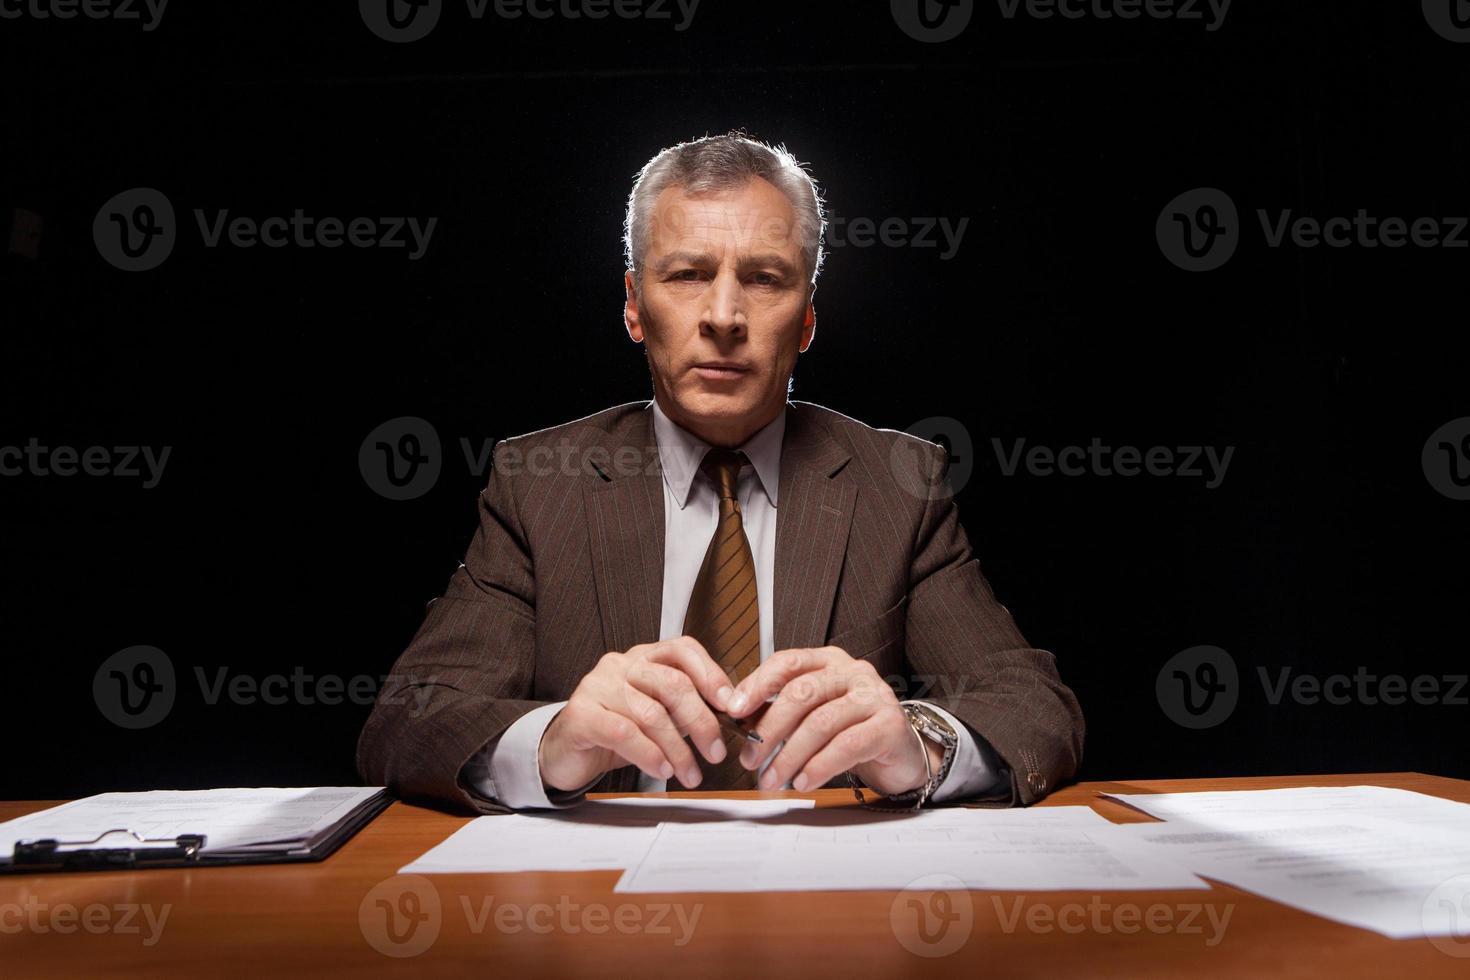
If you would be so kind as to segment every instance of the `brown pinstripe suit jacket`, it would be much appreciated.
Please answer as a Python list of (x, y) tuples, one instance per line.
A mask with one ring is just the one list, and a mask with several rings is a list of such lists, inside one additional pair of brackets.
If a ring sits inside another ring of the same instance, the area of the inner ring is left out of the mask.
[[(400, 796), (489, 813), (505, 809), (466, 791), (457, 778), (465, 762), (527, 711), (565, 698), (602, 655), (659, 638), (664, 545), (663, 490), (649, 402), (643, 400), (501, 442), (479, 503), (480, 523), (469, 550), (388, 679), (358, 741), (358, 768), (368, 783), (387, 786)], [(943, 482), (945, 452), (906, 433), (873, 428), (813, 403), (789, 402), (781, 460), (775, 565), (775, 649), (835, 645), (872, 663), (903, 698), (921, 698), (943, 706), (988, 741), (1011, 771), (1010, 792), (999, 804), (1030, 804), (1076, 773), (1082, 753), (1084, 722), (1076, 698), (1058, 676), (1051, 653), (1031, 648), (985, 581)], [(607, 773), (596, 791), (634, 790), (638, 772), (630, 765)]]

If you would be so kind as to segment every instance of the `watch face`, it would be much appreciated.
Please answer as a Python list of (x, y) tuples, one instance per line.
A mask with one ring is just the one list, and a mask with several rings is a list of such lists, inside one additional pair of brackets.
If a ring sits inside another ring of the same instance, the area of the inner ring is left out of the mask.
[(942, 740), (947, 743), (958, 738), (957, 734), (949, 724), (935, 712), (923, 705), (909, 705), (908, 707), (915, 715), (923, 727), (930, 729)]

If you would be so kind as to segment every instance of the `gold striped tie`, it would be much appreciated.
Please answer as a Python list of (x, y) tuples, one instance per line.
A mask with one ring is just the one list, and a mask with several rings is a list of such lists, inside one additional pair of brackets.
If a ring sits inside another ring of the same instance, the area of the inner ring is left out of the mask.
[[(746, 458), (741, 453), (716, 447), (709, 450), (699, 468), (711, 479), (719, 495), (719, 520), (693, 587), (684, 624), (684, 633), (697, 639), (736, 685), (760, 663), (760, 636), (755, 567), (751, 549), (744, 531), (736, 489), (739, 470)], [(700, 789), (754, 789), (757, 775), (741, 766), (737, 759), (746, 739), (722, 729), (728, 756), (716, 766), (700, 759), (705, 771)]]

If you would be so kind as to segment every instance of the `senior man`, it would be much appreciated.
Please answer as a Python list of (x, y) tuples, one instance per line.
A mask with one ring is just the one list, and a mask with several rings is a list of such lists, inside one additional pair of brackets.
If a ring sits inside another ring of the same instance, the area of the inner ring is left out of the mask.
[(1028, 805), (1076, 773), (1085, 729), (1076, 699), (1059, 678), (1051, 653), (1030, 647), (983, 577), (944, 482), (946, 451), (905, 433), (872, 427), (815, 404), (788, 400), (794, 366), (815, 335), (814, 289), (822, 263), (823, 205), (814, 180), (785, 149), (732, 132), (665, 148), (644, 167), (632, 188), (625, 225), (625, 328), (646, 350), (654, 397), (501, 442), (479, 504), (480, 524), (462, 563), (394, 668), (360, 737), (357, 762), (364, 777), (401, 795), (485, 813), (576, 805), (588, 791), (814, 788), (831, 783), (871, 789), (897, 807), (971, 800), (991, 805)]

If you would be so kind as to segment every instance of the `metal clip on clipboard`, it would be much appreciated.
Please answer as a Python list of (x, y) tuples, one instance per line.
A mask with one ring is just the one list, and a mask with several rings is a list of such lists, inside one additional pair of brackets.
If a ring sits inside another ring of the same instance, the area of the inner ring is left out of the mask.
[[(63, 870), (117, 870), (155, 866), (175, 866), (196, 863), (206, 840), (205, 835), (181, 835), (175, 838), (145, 838), (126, 828), (114, 828), (86, 841), (60, 841), (53, 839), (26, 840), (15, 843), (13, 854), (13, 865), (16, 870), (42, 871)], [(139, 844), (171, 844), (163, 847), (88, 847), (114, 834), (126, 834)]]

